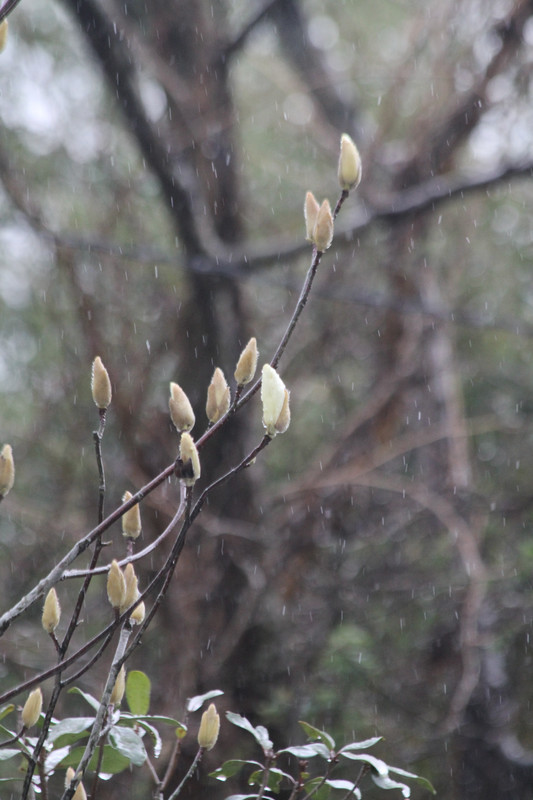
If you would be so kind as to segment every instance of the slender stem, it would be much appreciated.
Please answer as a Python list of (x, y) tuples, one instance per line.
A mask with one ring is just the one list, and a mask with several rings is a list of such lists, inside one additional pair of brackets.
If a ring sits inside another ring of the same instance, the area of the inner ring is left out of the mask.
[(104, 753), (105, 737), (101, 736), (98, 748), (98, 755), (96, 767), (92, 786), (90, 796), (91, 800), (95, 800), (99, 781), (101, 767)]
[(100, 739), (108, 711), (109, 700), (119, 671), (124, 662), (126, 649), (131, 632), (130, 627), (125, 625), (122, 629), (113, 660), (99, 706), (84, 753), (77, 768), (72, 782), (62, 795), (61, 800), (71, 800), (78, 785), (86, 770)]
[(204, 748), (200, 747), (189, 769), (178, 786), (174, 791), (169, 797), (168, 800), (174, 800), (177, 798), (186, 782), (188, 781), (193, 774), (197, 766), (200, 762), (204, 752)]

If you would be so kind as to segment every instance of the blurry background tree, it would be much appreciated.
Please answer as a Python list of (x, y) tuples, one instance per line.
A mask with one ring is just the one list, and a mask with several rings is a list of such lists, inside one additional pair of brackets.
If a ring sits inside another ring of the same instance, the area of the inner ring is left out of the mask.
[[(533, 147), (533, 4), (524, 0), (375, 0), (211, 0), (106, 0), (23, 1), (10, 18), (10, 38), (1, 60), (0, 411), (2, 440), (12, 443), (18, 468), (16, 487), (2, 506), (0, 579), (3, 609), (16, 600), (96, 516), (98, 483), (90, 433), (97, 424), (89, 386), (90, 362), (100, 354), (114, 379), (114, 400), (104, 444), (110, 510), (175, 457), (177, 444), (166, 410), (169, 380), (178, 380), (202, 415), (203, 391), (216, 365), (230, 371), (251, 334), (267, 360), (308, 261), (301, 210), (306, 189), (335, 198), (338, 137), (346, 129), (361, 146), (364, 184), (337, 226), (335, 254), (324, 260), (311, 307), (280, 367), (292, 390), (293, 422), (289, 434), (239, 481), (224, 488), (199, 518), (166, 603), (130, 666), (147, 671), (155, 684), (154, 710), (179, 715), (187, 695), (223, 688), (227, 707), (270, 725), (288, 744), (300, 718), (344, 732), (386, 736), (387, 759), (426, 774), (445, 798), (533, 797), (533, 727), (531, 722), (532, 506), (533, 298), (530, 268)], [(44, 665), (34, 634), (37, 609), (3, 637), (2, 682), (6, 687)], [(247, 411), (206, 454), (205, 470), (214, 473), (229, 455), (242, 453), (261, 423)], [(149, 541), (167, 521), (169, 484), (143, 505), (144, 535)], [(149, 784), (124, 773), (109, 785), (109, 797), (146, 798)], [(107, 601), (93, 589), (83, 626), (97, 626)], [(101, 676), (97, 669), (86, 678), (97, 694)], [(223, 796), (223, 787), (209, 785), (209, 798)], [(150, 578), (150, 564), (139, 569), (141, 584)]]

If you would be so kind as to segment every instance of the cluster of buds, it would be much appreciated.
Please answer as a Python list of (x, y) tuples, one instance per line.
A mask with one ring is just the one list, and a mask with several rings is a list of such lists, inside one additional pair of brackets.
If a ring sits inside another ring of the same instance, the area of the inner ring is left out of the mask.
[[(82, 782), (80, 781), (77, 786), (72, 798), (72, 800), (87, 800), (87, 795)], [(75, 770), (71, 767), (69, 767), (66, 772), (65, 785), (65, 789), (68, 789), (71, 785), (72, 782), (75, 777)]]
[[(107, 579), (107, 594), (110, 603), (117, 613), (121, 614), (137, 601), (140, 595), (138, 588), (138, 580), (132, 563), (127, 563), (124, 573), (121, 569), (116, 560), (113, 560), (110, 566)], [(144, 620), (145, 612), (145, 607), (144, 602), (140, 602), (135, 608), (130, 617), (131, 624), (139, 624)]]
[[(323, 252), (329, 248), (332, 242), (334, 229), (334, 219), (329, 201), (325, 199), (320, 205), (312, 192), (308, 191), (306, 195), (304, 206), (304, 215), (306, 227), (306, 239), (313, 243), (318, 252)], [(350, 136), (344, 132), (341, 137), (339, 161), (338, 166), (338, 180), (344, 196), (359, 185), (362, 174), (361, 159), (357, 148)]]

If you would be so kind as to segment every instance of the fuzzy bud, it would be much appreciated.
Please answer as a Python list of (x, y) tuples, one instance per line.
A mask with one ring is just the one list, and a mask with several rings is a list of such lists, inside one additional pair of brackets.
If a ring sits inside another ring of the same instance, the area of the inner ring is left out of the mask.
[(340, 186), (343, 190), (348, 191), (355, 189), (359, 185), (362, 174), (362, 167), (360, 155), (354, 142), (348, 134), (343, 133), (341, 137), (339, 162), (338, 165), (338, 178)]
[(109, 704), (112, 705), (120, 705), (121, 702), (124, 695), (126, 682), (126, 671), (123, 664), (120, 670), (117, 675), (113, 689), (110, 697)]
[(60, 620), (61, 611), (55, 588), (51, 588), (47, 595), (43, 606), (42, 619), (42, 626), (45, 631), (50, 634), (55, 630)]
[(144, 621), (145, 615), (145, 604), (142, 600), (136, 607), (130, 616), (130, 624), (140, 624)]
[(192, 486), (199, 478), (201, 474), (200, 460), (196, 446), (190, 434), (182, 433), (180, 443), (180, 457), (183, 467), (181, 477), (186, 486)]
[(283, 405), (277, 420), (275, 424), (275, 428), (276, 432), (280, 434), (284, 433), (288, 429), (290, 422), (291, 418), (290, 405), (289, 403), (290, 399), (290, 392), (285, 388), (284, 398)]
[[(80, 781), (77, 786), (73, 796), (72, 800), (87, 800), (87, 795), (82, 782)], [(72, 767), (68, 767), (66, 774), (65, 783), (65, 787), (67, 790), (70, 786), (75, 776), (75, 772)]]
[(197, 740), (200, 747), (206, 750), (211, 750), (215, 745), (218, 738), (220, 726), (220, 718), (213, 703), (211, 703), (206, 711), (202, 715)]
[(263, 424), (267, 431), (268, 436), (272, 438), (278, 433), (283, 433), (287, 428), (290, 421), (289, 398), (289, 393), (277, 372), (270, 364), (264, 364), (262, 371), (261, 397), (263, 406)]
[(230, 390), (223, 373), (221, 369), (217, 367), (214, 372), (207, 394), (206, 413), (208, 418), (211, 423), (215, 423), (229, 410), (230, 404)]
[(91, 386), (93, 399), (98, 408), (102, 410), (107, 409), (111, 402), (112, 396), (112, 390), (109, 375), (100, 358), (98, 355), (93, 361)]
[(0, 54), (4, 50), (7, 42), (8, 28), (8, 20), (5, 18), (0, 24)]
[(169, 408), (171, 419), (178, 432), (190, 431), (193, 427), (195, 422), (195, 416), (190, 402), (186, 394), (177, 383), (171, 382), (170, 389)]
[(234, 375), (236, 381), (239, 386), (244, 386), (253, 380), (257, 367), (258, 355), (257, 343), (255, 337), (252, 337), (242, 352), (237, 363)]
[(37, 688), (30, 693), (22, 710), (22, 722), (25, 729), (28, 729), (35, 725), (39, 718), (41, 713), (43, 700), (41, 689)]
[(0, 498), (5, 497), (14, 485), (15, 475), (15, 468), (11, 445), (5, 444), (0, 452)]
[(306, 194), (304, 206), (304, 215), (306, 226), (306, 239), (314, 243), (314, 231), (320, 206), (319, 205), (314, 195), (310, 190)]
[(326, 198), (322, 203), (319, 209), (315, 225), (313, 231), (313, 241), (318, 251), (323, 252), (329, 248), (332, 242), (333, 237), (334, 225), (333, 218), (329, 201)]
[(109, 601), (114, 609), (119, 609), (123, 606), (126, 593), (126, 584), (124, 576), (116, 560), (113, 560), (110, 567), (107, 580), (107, 593)]
[(125, 582), (126, 590), (124, 600), (120, 610), (121, 613), (131, 606), (139, 596), (138, 587), (138, 580), (132, 563), (131, 562), (126, 565), (123, 573)]
[[(135, 540), (140, 534), (142, 529), (139, 504), (137, 503), (125, 512), (122, 517), (122, 532), (124, 536)], [(127, 490), (122, 497), (122, 503), (129, 501), (132, 497), (132, 494)]]

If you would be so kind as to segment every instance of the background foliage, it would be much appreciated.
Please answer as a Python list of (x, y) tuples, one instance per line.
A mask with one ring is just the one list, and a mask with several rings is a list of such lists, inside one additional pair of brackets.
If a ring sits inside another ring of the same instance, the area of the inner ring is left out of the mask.
[[(9, 44), (1, 59), (0, 228), (0, 437), (14, 446), (17, 486), (3, 504), (0, 528), (2, 607), (10, 606), (96, 518), (98, 481), (90, 433), (97, 425), (89, 387), (90, 361), (100, 354), (114, 379), (114, 400), (104, 446), (109, 510), (177, 455), (166, 407), (169, 380), (179, 381), (202, 416), (205, 388), (217, 364), (230, 374), (243, 344), (254, 334), (266, 360), (292, 307), (308, 260), (301, 210), (306, 189), (334, 200), (339, 133), (347, 130), (361, 147), (365, 180), (338, 222), (335, 250), (323, 262), (315, 295), (280, 368), (292, 394), (292, 429), (241, 479), (225, 487), (203, 512), (183, 554), (168, 600), (130, 665), (151, 675), (153, 712), (180, 718), (187, 697), (220, 687), (227, 708), (269, 725), (280, 747), (294, 742), (300, 718), (332, 731), (336, 739), (385, 736), (386, 759), (426, 775), (445, 798), (531, 797), (533, 746), (531, 720), (531, 445), (533, 296), (530, 290), (533, 6), (524, 0), (424, 2), (278, 0), (274, 2), (116, 2), (24, 0), (11, 17)], [(51, 654), (36, 633), (37, 608), (4, 635), (0, 676), (6, 687), (42, 668)], [(262, 427), (257, 409), (234, 424), (205, 457), (204, 471), (213, 475), (256, 438)], [(149, 542), (164, 527), (176, 488), (169, 483), (143, 505), (144, 538)], [(104, 589), (94, 586), (79, 636), (87, 637), (109, 612)], [(142, 777), (123, 774), (108, 797), (147, 797)], [(98, 696), (106, 664), (88, 674), (86, 690)], [(61, 603), (67, 607), (75, 587), (61, 585)], [(228, 730), (219, 747), (232, 750), (235, 732)], [(154, 566), (145, 562), (138, 572), (146, 585)], [(209, 797), (222, 796), (223, 788), (209, 783)], [(193, 792), (205, 793), (205, 771)], [(118, 528), (108, 558), (118, 553)], [(213, 751), (213, 766), (228, 753)]]

